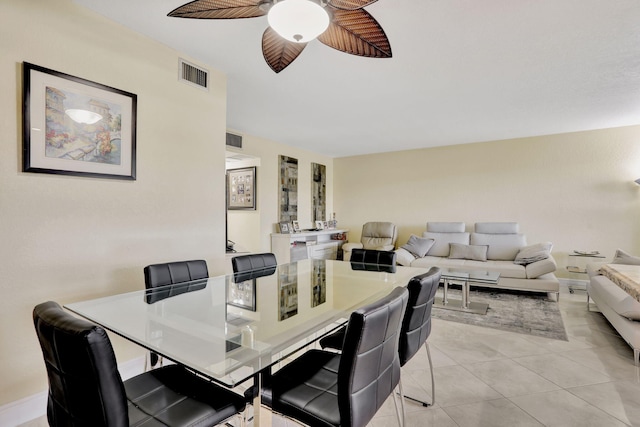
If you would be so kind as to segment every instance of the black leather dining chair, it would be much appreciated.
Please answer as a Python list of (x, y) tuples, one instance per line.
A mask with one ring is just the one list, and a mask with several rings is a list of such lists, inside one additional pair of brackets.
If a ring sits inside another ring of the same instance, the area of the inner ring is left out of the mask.
[[(427, 340), (431, 332), (431, 315), (434, 298), (441, 278), (441, 270), (433, 266), (427, 273), (413, 277), (408, 284), (409, 300), (403, 320), (400, 334), (399, 353), (401, 366), (405, 366), (408, 361), (414, 357), (424, 344), (430, 366), (431, 382), (431, 404), (408, 396), (402, 396), (426, 406), (431, 406), (435, 401), (435, 383), (431, 356)], [(344, 346), (345, 336), (344, 328), (333, 334), (321, 339), (319, 344), (324, 348), (332, 348), (340, 350)]]
[(261, 400), (275, 411), (298, 420), (307, 425), (333, 427), (339, 426), (360, 427), (366, 426), (389, 396), (393, 395), (399, 422), (400, 418), (394, 392), (400, 381), (400, 363), (398, 349), (400, 327), (408, 299), (408, 291), (404, 288), (398, 287), (385, 297), (352, 313), (347, 326), (343, 349), (341, 353), (319, 350), (310, 350), (273, 374), (265, 383)]
[(354, 270), (380, 271), (394, 273), (396, 270), (396, 253), (393, 251), (386, 251), (370, 249), (360, 249), (356, 248), (352, 250), (350, 259), (351, 265)]
[(90, 426), (95, 427), (117, 427), (147, 425), (152, 426), (213, 426), (243, 412), (246, 406), (244, 398), (197, 376), (180, 365), (170, 365), (146, 372), (123, 382), (117, 368), (116, 360), (111, 343), (104, 329), (87, 321), (75, 317), (66, 312), (55, 302), (49, 301), (36, 306), (33, 311), (34, 324), (43, 354), (49, 382), (47, 417), (50, 427)]
[[(256, 254), (252, 254), (236, 256), (231, 259), (232, 263), (233, 273), (239, 273), (248, 272), (258, 270), (274, 268), (277, 266), (277, 261), (275, 255), (272, 253), (260, 253)], [(242, 281), (241, 279), (236, 281)]]
[[(160, 291), (146, 294), (147, 303), (152, 303), (181, 293), (202, 288), (206, 285), (206, 282), (195, 282), (187, 286), (175, 287), (170, 288), (165, 286), (194, 281), (208, 278), (208, 268), (205, 260), (191, 260), (187, 261), (181, 261), (148, 265), (144, 268), (145, 288), (149, 290), (160, 287), (166, 287)], [(161, 360), (157, 353), (151, 352), (149, 355), (151, 368), (157, 365)]]

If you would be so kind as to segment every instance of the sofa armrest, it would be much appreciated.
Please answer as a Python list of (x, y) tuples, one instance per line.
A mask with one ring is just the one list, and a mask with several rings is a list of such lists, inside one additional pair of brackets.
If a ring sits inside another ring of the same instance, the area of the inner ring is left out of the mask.
[(550, 255), (548, 258), (538, 261), (532, 263), (525, 266), (525, 270), (527, 278), (532, 279), (536, 278), (544, 274), (549, 273), (556, 272), (557, 266), (555, 259)]
[(592, 262), (587, 264), (586, 266), (586, 270), (589, 278), (599, 275), (601, 275), (600, 268), (604, 265), (608, 263), (607, 261), (604, 261), (600, 262)]
[(355, 243), (346, 243), (342, 245), (343, 255), (343, 260), (346, 261), (350, 261), (351, 255), (352, 250), (357, 248), (358, 249), (363, 249), (363, 244), (361, 243), (357, 243), (353, 242)]
[(401, 248), (400, 248), (395, 251), (396, 253), (396, 264), (399, 265), (406, 266), (410, 266), (412, 261), (413, 261), (417, 258), (415, 256), (405, 249)]

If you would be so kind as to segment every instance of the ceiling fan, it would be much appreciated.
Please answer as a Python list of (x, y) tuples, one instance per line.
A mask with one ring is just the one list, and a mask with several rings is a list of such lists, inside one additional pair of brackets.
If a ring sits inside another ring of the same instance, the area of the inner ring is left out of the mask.
[(325, 45), (346, 53), (365, 57), (380, 58), (392, 58), (390, 43), (384, 31), (377, 21), (363, 8), (377, 0), (194, 0), (175, 9), (167, 15), (171, 17), (202, 19), (230, 19), (259, 17), (267, 15), (269, 26), (262, 35), (262, 49), (265, 60), (274, 72), (279, 73), (295, 60), (305, 48), (308, 42), (316, 38)]

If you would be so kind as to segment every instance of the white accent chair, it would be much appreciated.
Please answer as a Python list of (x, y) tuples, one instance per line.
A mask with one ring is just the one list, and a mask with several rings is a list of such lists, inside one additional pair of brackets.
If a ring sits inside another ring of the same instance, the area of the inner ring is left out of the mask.
[(360, 243), (345, 243), (342, 247), (344, 255), (343, 259), (350, 262), (351, 256), (352, 249), (369, 249), (385, 251), (393, 251), (398, 237), (398, 230), (395, 224), (388, 222), (366, 222), (363, 227)]

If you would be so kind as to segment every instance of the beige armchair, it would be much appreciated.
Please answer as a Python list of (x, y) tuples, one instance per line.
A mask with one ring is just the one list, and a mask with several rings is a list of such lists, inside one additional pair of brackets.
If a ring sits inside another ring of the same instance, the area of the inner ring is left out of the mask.
[(398, 235), (397, 227), (393, 223), (387, 222), (369, 222), (364, 224), (361, 237), (360, 243), (345, 243), (342, 247), (345, 261), (349, 261), (351, 257), (351, 251), (356, 248), (363, 249), (370, 249), (387, 251), (391, 251), (395, 249), (395, 245)]

